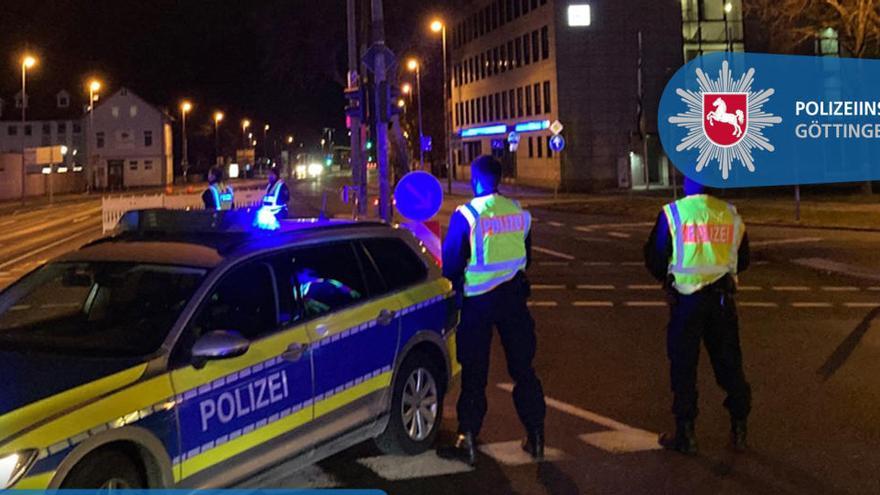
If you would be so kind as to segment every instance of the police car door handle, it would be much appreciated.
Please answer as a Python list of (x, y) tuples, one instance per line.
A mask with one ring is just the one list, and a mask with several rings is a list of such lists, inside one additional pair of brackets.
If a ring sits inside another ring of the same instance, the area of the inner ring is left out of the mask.
[(306, 351), (308, 346), (306, 344), (294, 343), (293, 342), (281, 356), (285, 361), (291, 362), (295, 362), (300, 360)]
[(327, 335), (329, 331), (329, 327), (324, 324), (320, 324), (315, 327), (315, 331), (319, 337), (323, 337)]
[(396, 312), (390, 310), (384, 309), (380, 311), (380, 312), (376, 319), (376, 320), (379, 325), (386, 326), (391, 324), (396, 316)]

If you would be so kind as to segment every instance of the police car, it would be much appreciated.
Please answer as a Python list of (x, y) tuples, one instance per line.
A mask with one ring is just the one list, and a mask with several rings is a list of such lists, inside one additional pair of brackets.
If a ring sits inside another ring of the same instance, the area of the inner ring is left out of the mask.
[(415, 455), (431, 447), (440, 426), (445, 392), (453, 376), (454, 330), (457, 320), (452, 288), (425, 249), (408, 231), (383, 224), (333, 221), (281, 221), (271, 233), (253, 229), (251, 212), (179, 212), (149, 210), (126, 213), (118, 232), (46, 264), (0, 293), (0, 367), (4, 385), (0, 400), (0, 488), (226, 487), (283, 460), (297, 466), (311, 463), (371, 438), (383, 452)]

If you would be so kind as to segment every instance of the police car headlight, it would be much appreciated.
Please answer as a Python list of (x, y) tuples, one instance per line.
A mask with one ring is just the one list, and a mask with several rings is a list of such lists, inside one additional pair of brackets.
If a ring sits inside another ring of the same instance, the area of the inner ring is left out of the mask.
[(19, 481), (31, 466), (36, 458), (38, 451), (30, 449), (18, 452), (0, 457), (0, 489), (5, 489), (10, 487)]

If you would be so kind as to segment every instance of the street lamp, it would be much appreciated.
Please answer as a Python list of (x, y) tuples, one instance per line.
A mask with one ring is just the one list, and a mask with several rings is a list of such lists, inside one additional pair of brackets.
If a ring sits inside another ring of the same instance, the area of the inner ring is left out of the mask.
[(267, 158), (267, 160), (271, 160), (269, 149), (268, 132), (270, 130), (270, 126), (267, 122), (263, 127), (264, 135), (264, 146), (263, 144), (265, 158)]
[(451, 123), (449, 101), (449, 80), (447, 64), (447, 35), (445, 23), (440, 19), (435, 19), (430, 23), (430, 28), (433, 33), (440, 33), (442, 41), (443, 73), (443, 97), (445, 140), (447, 158), (446, 165), (448, 193), (452, 193), (452, 159), (453, 155), (451, 147)]
[(186, 119), (187, 115), (193, 108), (191, 102), (184, 100), (180, 105), (182, 120), (182, 157), (181, 166), (183, 173), (185, 183), (186, 181), (188, 166), (187, 136), (186, 129)]
[(219, 138), (219, 126), (220, 122), (224, 119), (224, 113), (221, 111), (216, 111), (214, 115), (215, 139), (215, 161), (216, 165), (220, 166)]
[[(90, 181), (90, 187), (95, 180), (95, 157), (94, 149), (97, 140), (94, 125), (94, 119), (93, 115), (95, 102), (98, 96), (98, 92), (101, 88), (101, 84), (97, 79), (93, 79), (88, 83), (89, 97), (89, 132), (87, 141), (88, 151), (89, 151), (88, 164), (90, 169), (88, 174)], [(96, 142), (93, 146), (92, 139)]]
[(409, 83), (405, 83), (401, 86), (401, 90), (403, 94), (410, 95), (412, 92), (412, 85)]
[(420, 64), (418, 60), (414, 58), (410, 58), (407, 63), (407, 69), (412, 72), (415, 72), (416, 78), (416, 90), (418, 94), (417, 107), (418, 105), (418, 122), (419, 138), (418, 142), (420, 161), (420, 169), (425, 170), (423, 138), (422, 107), (422, 94), (420, 84)]
[(26, 195), (26, 170), (24, 157), (25, 139), (26, 112), (27, 102), (26, 88), (27, 70), (34, 67), (37, 62), (36, 58), (30, 54), (26, 54), (22, 57), (21, 64), (21, 79), (22, 83), (21, 96), (21, 119), (22, 123), (21, 136), (21, 145), (22, 163), (21, 176), (22, 180), (21, 185), (21, 196), (23, 201)]

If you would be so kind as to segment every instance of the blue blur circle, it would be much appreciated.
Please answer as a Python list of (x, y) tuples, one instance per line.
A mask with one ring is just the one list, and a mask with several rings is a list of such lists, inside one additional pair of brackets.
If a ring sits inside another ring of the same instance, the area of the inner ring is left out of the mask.
[(550, 148), (555, 152), (561, 152), (565, 147), (566, 143), (564, 138), (560, 135), (556, 135), (550, 138)]
[(413, 171), (401, 178), (396, 187), (394, 193), (397, 211), (405, 218), (415, 221), (425, 221), (431, 219), (440, 211), (443, 200), (443, 191), (440, 181), (430, 173), (423, 171)]

